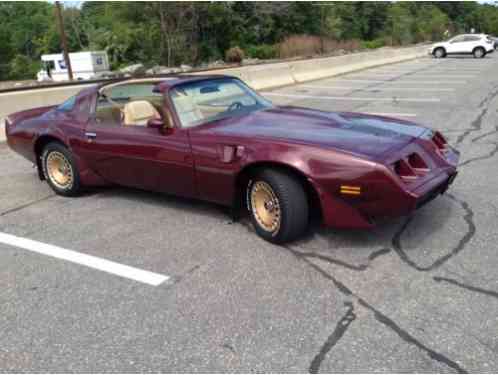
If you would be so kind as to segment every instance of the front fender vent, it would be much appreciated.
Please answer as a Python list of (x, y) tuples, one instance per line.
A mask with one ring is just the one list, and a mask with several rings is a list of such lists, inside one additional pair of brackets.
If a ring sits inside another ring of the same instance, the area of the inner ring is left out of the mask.
[(429, 172), (429, 168), (427, 164), (420, 155), (416, 153), (413, 153), (408, 156), (407, 161), (408, 159), (408, 163), (417, 174), (422, 174), (422, 175), (428, 172)]
[(443, 135), (440, 132), (436, 131), (433, 136), (432, 139), (432, 140), (441, 154), (444, 154), (447, 150), (448, 143), (447, 142)]
[(406, 182), (410, 182), (416, 179), (417, 175), (414, 170), (404, 159), (400, 159), (393, 164), (393, 169), (396, 174), (404, 181)]

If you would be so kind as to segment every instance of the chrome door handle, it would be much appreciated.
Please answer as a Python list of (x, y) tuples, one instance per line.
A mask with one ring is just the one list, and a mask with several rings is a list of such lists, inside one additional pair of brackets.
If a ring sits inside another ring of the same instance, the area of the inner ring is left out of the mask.
[(92, 142), (96, 137), (96, 133), (92, 132), (86, 132), (85, 135), (87, 138), (88, 142)]

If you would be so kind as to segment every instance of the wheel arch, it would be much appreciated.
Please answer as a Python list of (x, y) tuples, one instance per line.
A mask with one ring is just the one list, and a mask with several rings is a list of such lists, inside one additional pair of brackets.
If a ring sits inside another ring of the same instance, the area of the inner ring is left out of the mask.
[(474, 54), (477, 49), (481, 49), (483, 52), (485, 56), (487, 52), (486, 50), (483, 46), (479, 45), (475, 47), (474, 47), (472, 51), (472, 54)]
[(322, 213), (321, 201), (318, 192), (306, 174), (294, 166), (284, 163), (276, 161), (256, 161), (246, 165), (240, 170), (235, 179), (234, 198), (233, 207), (239, 211), (245, 203), (246, 196), (245, 195), (247, 185), (253, 176), (263, 169), (270, 169), (282, 171), (294, 177), (300, 182), (305, 190), (310, 208), (311, 213), (318, 216), (320, 220), (323, 218)]
[(447, 54), (446, 48), (443, 46), (437, 46), (437, 47), (433, 49), (432, 55), (434, 56), (436, 55), (436, 51), (439, 49), (443, 50), (443, 56), (446, 56)]
[(40, 180), (45, 180), (45, 176), (43, 170), (41, 158), (41, 154), (45, 146), (51, 142), (55, 142), (67, 147), (64, 141), (58, 137), (51, 135), (46, 134), (39, 136), (36, 140), (34, 144), (34, 151), (36, 159), (36, 163)]

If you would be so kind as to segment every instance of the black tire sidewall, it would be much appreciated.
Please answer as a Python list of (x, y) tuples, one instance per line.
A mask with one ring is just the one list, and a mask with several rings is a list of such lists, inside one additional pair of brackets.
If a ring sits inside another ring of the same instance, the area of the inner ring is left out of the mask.
[[(71, 152), (63, 145), (59, 143), (55, 142), (51, 142), (44, 147), (41, 156), (41, 162), (43, 170), (43, 173), (47, 182), (54, 192), (60, 195), (67, 196), (76, 196), (80, 191), (80, 178), (78, 168), (73, 156)], [(71, 187), (66, 189), (63, 189), (54, 184), (49, 176), (47, 169), (47, 158), (50, 153), (55, 151), (62, 153), (71, 166), (73, 175), (73, 183)]]
[[(262, 171), (249, 181), (246, 191), (246, 203), (251, 219), (253, 225), (258, 235), (270, 242), (278, 244), (291, 241), (302, 235), (308, 227), (309, 211), (308, 203), (305, 191), (298, 181), (285, 173), (270, 170)], [(281, 220), (279, 228), (276, 232), (270, 232), (261, 227), (254, 215), (252, 209), (251, 192), (254, 185), (257, 181), (262, 181), (270, 185), (276, 196), (279, 201), (281, 212)], [(289, 191), (285, 192), (281, 190), (282, 184), (293, 185), (286, 187), (293, 191), (292, 197), (288, 197)], [(303, 211), (299, 217), (291, 217), (292, 213), (297, 210)], [(296, 220), (299, 222), (290, 222)]]
[[(480, 47), (476, 48), (473, 52), (474, 59), (475, 58), (484, 58), (486, 53), (484, 49)], [(482, 53), (482, 55), (481, 56), (477, 56), (476, 54), (479, 49)]]
[[(444, 58), (446, 54), (445, 50), (443, 48), (439, 47), (440, 48), (436, 48), (436, 50), (434, 52), (434, 57), (437, 58)], [(438, 51), (441, 51), (441, 55), (439, 57), (438, 55)]]

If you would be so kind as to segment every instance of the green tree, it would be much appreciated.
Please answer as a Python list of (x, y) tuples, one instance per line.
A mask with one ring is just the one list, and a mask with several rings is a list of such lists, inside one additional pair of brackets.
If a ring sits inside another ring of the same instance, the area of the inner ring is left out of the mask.
[(40, 68), (41, 64), (37, 61), (33, 61), (32, 59), (24, 55), (18, 54), (9, 62), (9, 79), (15, 80), (19, 80), (34, 77)]
[[(441, 39), (445, 31), (468, 32), (473, 28), (478, 32), (498, 35), (498, 8), (494, 5), (475, 2), (261, 2), (137, 2), (84, 1), (81, 7), (65, 7), (63, 13), (70, 52), (105, 49), (109, 56), (112, 68), (139, 62), (149, 65), (159, 64), (163, 65), (196, 64), (222, 58), (230, 47), (239, 46), (250, 56), (270, 57), (274, 55), (280, 42), (292, 35), (304, 35), (303, 43), (316, 43), (319, 36), (323, 52), (326, 41), (333, 40), (327, 45), (347, 45), (352, 38), (363, 41), (362, 45), (371, 48), (382, 46), (387, 38), (395, 45), (404, 45), (415, 42)], [(61, 52), (60, 39), (54, 19), (54, 4), (49, 2), (7, 2), (0, 2), (0, 79), (32, 78), (41, 54)]]
[(413, 29), (414, 25), (414, 19), (408, 7), (407, 3), (394, 3), (388, 8), (387, 15), (386, 33), (391, 39), (393, 45), (403, 45), (411, 43), (414, 41)]
[(10, 67), (9, 66), (9, 62), (13, 55), (14, 51), (11, 44), (10, 34), (4, 25), (0, 24), (0, 80), (6, 80), (8, 77)]
[(437, 41), (443, 39), (445, 31), (450, 28), (450, 22), (449, 17), (436, 6), (429, 4), (422, 4), (416, 17), (417, 37), (417, 41), (422, 41), (426, 40)]

